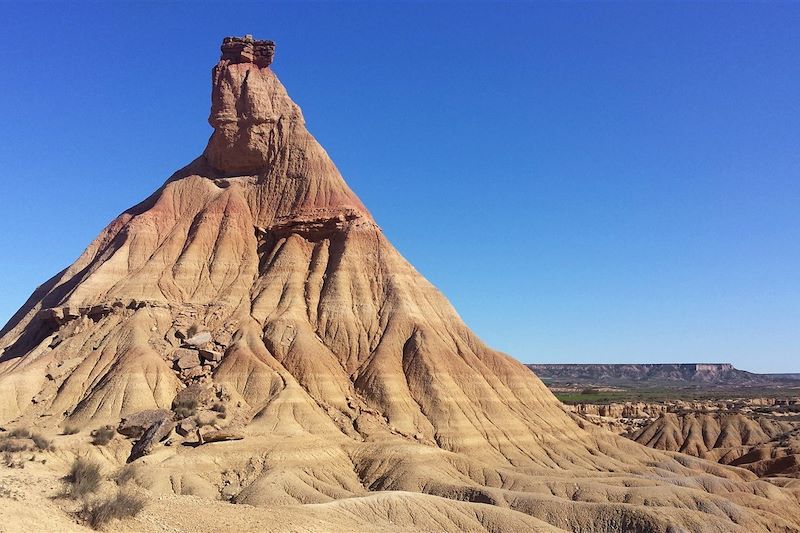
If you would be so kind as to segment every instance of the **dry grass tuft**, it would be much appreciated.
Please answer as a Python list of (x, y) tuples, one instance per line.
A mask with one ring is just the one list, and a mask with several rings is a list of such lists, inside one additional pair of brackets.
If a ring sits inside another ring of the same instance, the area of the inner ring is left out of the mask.
[(187, 338), (190, 338), (194, 336), (202, 331), (202, 327), (199, 325), (195, 323), (190, 326), (187, 331)]
[(101, 472), (100, 465), (90, 460), (83, 458), (77, 458), (73, 463), (69, 473), (66, 478), (70, 485), (67, 491), (68, 496), (75, 498), (79, 498), (84, 497), (98, 490), (103, 479)]
[(31, 432), (28, 428), (20, 427), (14, 429), (10, 431), (8, 435), (13, 438), (31, 438)]
[(121, 519), (134, 517), (143, 510), (146, 502), (145, 498), (128, 489), (120, 489), (115, 495), (108, 499), (101, 499), (85, 502), (80, 514), (89, 524), (94, 529), (98, 529), (116, 519)]
[(117, 484), (121, 486), (135, 479), (135, 467), (132, 465), (127, 465), (118, 472), (114, 478)]
[(24, 461), (17, 454), (8, 451), (4, 451), (2, 455), (2, 461), (5, 466), (11, 468), (24, 468)]
[(53, 448), (51, 440), (45, 437), (39, 433), (32, 433), (30, 437), (34, 444), (37, 449), (41, 451), (45, 451), (50, 450)]
[(107, 425), (96, 429), (91, 432), (92, 442), (95, 445), (99, 445), (103, 446), (108, 444), (113, 439), (116, 434), (116, 429), (112, 425)]
[(211, 409), (216, 412), (217, 412), (219, 417), (224, 419), (227, 415), (227, 407), (225, 403), (221, 402), (216, 402), (212, 407)]
[(80, 427), (76, 425), (67, 423), (63, 427), (62, 433), (65, 435), (72, 435), (76, 434), (80, 432)]
[(7, 453), (16, 453), (28, 450), (30, 446), (25, 440), (19, 439), (6, 438), (2, 438), (0, 441), (0, 452)]

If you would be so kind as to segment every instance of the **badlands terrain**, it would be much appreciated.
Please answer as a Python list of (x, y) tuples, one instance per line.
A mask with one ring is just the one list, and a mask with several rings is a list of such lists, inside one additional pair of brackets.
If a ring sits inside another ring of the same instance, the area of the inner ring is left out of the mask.
[(307, 129), (304, 117), (272, 70), (274, 43), (246, 38), (226, 38), (211, 77), (211, 137), (203, 154), (173, 175), (156, 192), (112, 221), (73, 264), (43, 283), (0, 332), (0, 444), (4, 466), (0, 471), (0, 528), (6, 531), (80, 531), (90, 528), (129, 531), (488, 531), (788, 532), (800, 530), (800, 486), (759, 479), (760, 473), (675, 451), (673, 444), (648, 447), (571, 414), (529, 368), (483, 344), (462, 321), (448, 301), (399, 254)]
[(653, 448), (679, 452), (729, 465), (745, 468), (774, 483), (796, 485), (795, 478), (800, 478), (800, 380), (796, 374), (756, 374), (736, 369), (729, 364), (696, 364), (590, 365), (573, 364), (569, 365), (527, 365), (540, 374), (557, 396), (566, 403), (566, 408), (583, 419)]

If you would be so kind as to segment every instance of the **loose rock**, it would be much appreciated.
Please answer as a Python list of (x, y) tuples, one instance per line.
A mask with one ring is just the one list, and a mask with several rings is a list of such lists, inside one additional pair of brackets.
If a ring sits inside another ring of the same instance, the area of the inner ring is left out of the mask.
[(196, 430), (197, 425), (194, 419), (190, 417), (182, 420), (177, 424), (176, 428), (176, 432), (180, 435), (184, 437), (188, 436)]
[(205, 331), (198, 333), (183, 342), (187, 345), (197, 347), (199, 346), (212, 341), (212, 334), (208, 331)]
[(155, 423), (165, 419), (172, 419), (174, 414), (170, 411), (165, 409), (151, 409), (137, 412), (123, 417), (117, 429), (120, 434), (132, 438), (138, 438), (142, 436), (145, 431)]
[(202, 349), (198, 351), (200, 355), (205, 361), (212, 362), (221, 362), (223, 354), (219, 352), (205, 349)]
[(245, 439), (243, 433), (239, 431), (224, 429), (207, 431), (206, 433), (202, 428), (199, 431), (201, 439), (201, 444), (226, 441), (239, 440)]
[(200, 362), (199, 355), (197, 352), (186, 350), (191, 353), (186, 353), (181, 356), (175, 363), (176, 367), (182, 370), (196, 367), (200, 366)]

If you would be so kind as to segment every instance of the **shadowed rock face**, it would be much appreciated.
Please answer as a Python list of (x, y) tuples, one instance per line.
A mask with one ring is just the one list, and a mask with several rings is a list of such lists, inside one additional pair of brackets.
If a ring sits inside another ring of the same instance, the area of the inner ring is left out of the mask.
[[(518, 516), (531, 515), (565, 530), (601, 531), (628, 528), (643, 531), (666, 531), (673, 523), (693, 531), (735, 531), (788, 530), (800, 524), (795, 496), (757, 481), (751, 473), (657, 451), (575, 423), (533, 373), (514, 360), (485, 346), (466, 326), (446, 299), (396, 251), (306, 128), (301, 112), (269, 67), (271, 45), (246, 38), (226, 40), (212, 75), (212, 136), (203, 155), (170, 178), (157, 192), (113, 221), (72, 265), (40, 287), (0, 334), (0, 421), (107, 423), (144, 409), (169, 408), (178, 391), (189, 385), (213, 384), (248, 414), (242, 440), (197, 448), (171, 447), (169, 457), (149, 467), (172, 488), (191, 471), (194, 486), (209, 486), (225, 472), (238, 472), (231, 499), (255, 505), (328, 502), (379, 490), (425, 492), (437, 497), (508, 507), (507, 528)], [(201, 347), (186, 343), (191, 331), (210, 332)], [(214, 461), (197, 461), (198, 454), (216, 453)], [(469, 508), (483, 518), (482, 507)]]

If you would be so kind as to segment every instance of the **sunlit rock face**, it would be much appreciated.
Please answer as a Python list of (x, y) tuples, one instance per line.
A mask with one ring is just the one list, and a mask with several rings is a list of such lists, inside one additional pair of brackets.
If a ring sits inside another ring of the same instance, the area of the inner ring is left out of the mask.
[(297, 105), (292, 102), (282, 85), (269, 67), (274, 53), (274, 44), (270, 41), (260, 41), (247, 37), (243, 39), (226, 38), (222, 46), (222, 57), (212, 72), (212, 106), (209, 121), (214, 130), (205, 153), (211, 166), (228, 176), (262, 173), (274, 162), (279, 150), (287, 148), (296, 129), (304, 129), (302, 113)]

